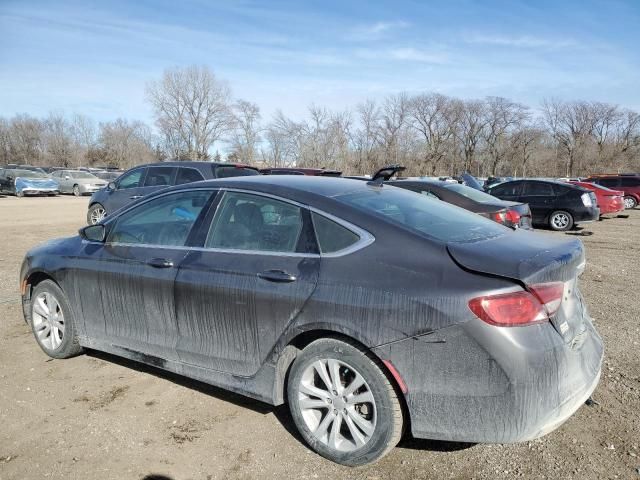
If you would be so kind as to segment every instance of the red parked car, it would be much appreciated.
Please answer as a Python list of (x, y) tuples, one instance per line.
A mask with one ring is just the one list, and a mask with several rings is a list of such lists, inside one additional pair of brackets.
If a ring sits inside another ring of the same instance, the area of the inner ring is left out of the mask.
[(631, 209), (636, 207), (640, 202), (640, 174), (606, 174), (592, 175), (584, 181), (595, 183), (601, 186), (617, 190), (620, 190), (624, 192), (624, 201), (626, 209)]
[(580, 181), (572, 181), (568, 182), (590, 190), (596, 194), (597, 204), (600, 209), (600, 215), (620, 213), (625, 210), (624, 196), (624, 192), (610, 189), (606, 187), (592, 183)]

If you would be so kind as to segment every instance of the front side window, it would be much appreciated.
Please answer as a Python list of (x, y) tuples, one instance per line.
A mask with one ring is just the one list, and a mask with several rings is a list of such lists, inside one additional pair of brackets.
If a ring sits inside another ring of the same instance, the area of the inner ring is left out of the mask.
[(205, 245), (209, 248), (216, 248), (261, 251), (286, 252), (295, 252), (303, 225), (302, 212), (300, 207), (268, 197), (250, 194), (234, 192), (226, 192), (215, 214)]
[(490, 189), (490, 195), (514, 196), (518, 196), (520, 192), (521, 188), (521, 182), (507, 182), (506, 183), (498, 185)]
[(141, 180), (145, 169), (139, 169), (123, 175), (120, 179), (118, 183), (118, 189), (126, 189), (137, 188), (140, 186)]
[(176, 168), (174, 167), (149, 167), (144, 183), (144, 187), (168, 186), (172, 185), (173, 176), (175, 172)]
[(155, 198), (124, 213), (117, 218), (114, 226), (110, 230), (107, 241), (113, 243), (140, 244), (164, 246), (183, 246), (195, 222), (211, 195), (211, 191), (197, 190), (199, 191), (179, 192)]
[(312, 212), (312, 219), (320, 251), (322, 254), (337, 252), (346, 249), (360, 240), (360, 236), (334, 221), (322, 215)]

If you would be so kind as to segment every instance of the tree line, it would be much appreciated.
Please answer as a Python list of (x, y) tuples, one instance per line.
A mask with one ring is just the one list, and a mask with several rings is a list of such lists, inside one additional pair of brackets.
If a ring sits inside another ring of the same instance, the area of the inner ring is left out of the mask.
[[(143, 122), (124, 119), (99, 123), (82, 114), (67, 116), (56, 112), (40, 119), (22, 113), (9, 119), (0, 117), (0, 164), (11, 163), (41, 165), (77, 166), (106, 165), (127, 168), (138, 164), (177, 158), (183, 160), (219, 160), (277, 167), (293, 166), (337, 169), (347, 173), (370, 173), (381, 166), (393, 163), (405, 164), (408, 175), (451, 175), (468, 171), (476, 175), (549, 176), (553, 177), (585, 175), (592, 173), (640, 171), (640, 114), (630, 109), (602, 102), (544, 99), (537, 109), (504, 98), (462, 99), (436, 93), (394, 94), (379, 100), (369, 100), (338, 112), (316, 105), (310, 105), (306, 119), (293, 119), (278, 111), (268, 122), (262, 119), (259, 107), (250, 101), (233, 98), (230, 87), (205, 66), (166, 70), (162, 78), (147, 84), (146, 97), (154, 113), (155, 131)], [(213, 148), (222, 145), (226, 152), (225, 159)]]

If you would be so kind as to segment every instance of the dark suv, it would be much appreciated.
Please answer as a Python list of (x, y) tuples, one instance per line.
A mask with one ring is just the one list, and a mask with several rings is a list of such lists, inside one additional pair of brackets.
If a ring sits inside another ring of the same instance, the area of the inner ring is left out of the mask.
[(640, 174), (623, 174), (619, 175), (594, 175), (583, 181), (594, 183), (615, 190), (619, 190), (624, 192), (624, 201), (625, 209), (631, 209), (636, 207), (640, 202)]
[(563, 231), (570, 230), (575, 224), (597, 220), (599, 216), (599, 210), (595, 194), (589, 190), (574, 185), (552, 181), (528, 179), (504, 182), (487, 188), (489, 194), (504, 200), (528, 203), (530, 208), (534, 225), (545, 225), (554, 230)]
[(105, 216), (138, 199), (160, 189), (170, 186), (217, 178), (224, 178), (238, 176), (259, 175), (258, 169), (242, 164), (220, 163), (188, 161), (177, 161), (142, 165), (131, 169), (125, 172), (114, 181), (109, 183), (107, 187), (94, 193), (90, 199), (87, 220), (88, 224), (95, 224), (102, 220)]

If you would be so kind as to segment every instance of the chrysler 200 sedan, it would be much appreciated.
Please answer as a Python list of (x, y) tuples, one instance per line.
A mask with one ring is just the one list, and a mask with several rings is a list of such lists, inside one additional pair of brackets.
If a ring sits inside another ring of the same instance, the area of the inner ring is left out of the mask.
[(536, 233), (515, 231), (457, 207), (392, 186), (346, 179), (297, 176), (257, 176), (214, 180), (173, 187), (141, 199), (98, 224), (83, 228), (78, 236), (51, 241), (28, 252), (21, 269), (23, 311), (40, 347), (53, 358), (66, 358), (91, 348), (143, 362), (277, 405), (287, 402), (298, 430), (312, 449), (335, 462), (357, 466), (378, 460), (395, 446), (406, 428), (416, 437), (469, 442), (518, 442), (542, 436), (566, 421), (594, 391), (600, 376), (603, 347), (578, 288), (578, 277), (586, 264), (580, 240), (551, 238)]

